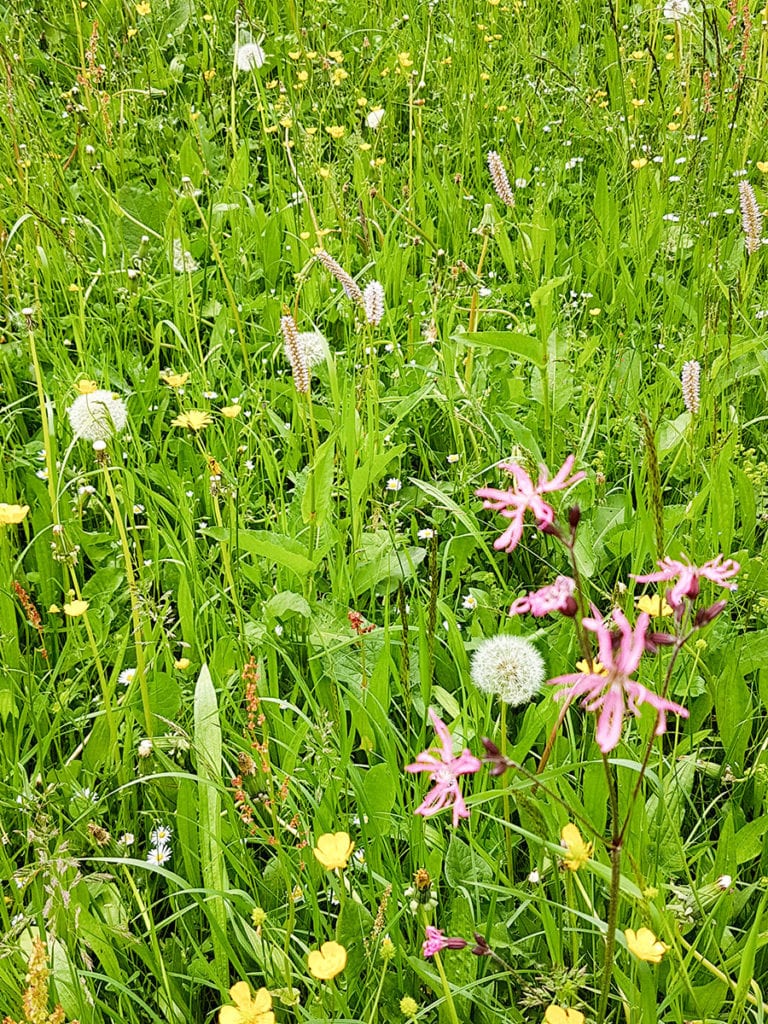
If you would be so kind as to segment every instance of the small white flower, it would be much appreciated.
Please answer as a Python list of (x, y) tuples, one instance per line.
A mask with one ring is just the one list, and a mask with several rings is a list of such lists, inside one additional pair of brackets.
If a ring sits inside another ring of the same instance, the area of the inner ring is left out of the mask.
[(384, 108), (377, 107), (370, 110), (366, 117), (366, 125), (370, 128), (375, 130), (379, 127), (385, 114)]
[(517, 189), (522, 189), (528, 186), (528, 181), (524, 178), (516, 178), (514, 184)]
[(716, 879), (716, 885), (721, 889), (725, 891), (731, 887), (733, 880), (730, 875), (725, 874)]
[(173, 832), (172, 828), (164, 825), (158, 825), (152, 832), (150, 836), (151, 842), (156, 846), (167, 846), (170, 842)]
[(134, 834), (129, 832), (125, 832), (119, 839), (119, 843), (125, 847), (129, 847), (134, 844), (135, 840)]
[(275, 635), (279, 637), (283, 635), (284, 629), (282, 625), (278, 623), (274, 628)]
[(460, 455), (456, 453), (447, 455), (446, 459), (449, 464), (454, 464), (458, 462), (460, 458)]
[(119, 673), (118, 682), (126, 687), (132, 682), (136, 674), (136, 668), (129, 668)]
[(137, 753), (140, 758), (147, 758), (152, 754), (153, 748), (153, 742), (150, 738), (145, 738), (138, 744)]
[(260, 68), (264, 65), (266, 57), (265, 52), (259, 44), (254, 42), (248, 42), (236, 47), (235, 56), (235, 63), (238, 70), (247, 72)]
[(402, 481), (397, 478), (388, 478), (385, 490), (392, 492), (399, 492), (402, 488)]
[(532, 884), (537, 884), (540, 880), (540, 875), (538, 870), (534, 869), (534, 870), (530, 872), (528, 878), (528, 882)]
[(430, 528), (424, 528), (419, 530), (417, 534), (417, 538), (421, 540), (432, 539), (435, 535), (435, 531)]
[(469, 594), (464, 597), (462, 601), (462, 607), (467, 610), (473, 611), (477, 608), (478, 604), (477, 598), (473, 595)]
[(158, 846), (151, 848), (147, 856), (147, 862), (152, 865), (159, 866), (165, 865), (171, 858), (171, 851), (169, 847), (165, 846)]
[(68, 415), (71, 427), (76, 439), (84, 439), (94, 442), (107, 440), (124, 429), (127, 422), (127, 411), (124, 402), (109, 391), (99, 389), (87, 394), (79, 395), (68, 409)]

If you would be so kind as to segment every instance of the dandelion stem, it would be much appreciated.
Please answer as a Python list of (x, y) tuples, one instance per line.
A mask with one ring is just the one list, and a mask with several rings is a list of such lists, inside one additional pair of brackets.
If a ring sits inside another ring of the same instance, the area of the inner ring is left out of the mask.
[[(513, 853), (511, 830), (511, 814), (509, 788), (505, 786), (502, 795), (505, 826), (504, 831), (506, 864), (507, 868), (507, 877), (511, 885), (514, 876)], [(502, 700), (500, 714), (501, 752), (502, 756), (506, 759), (507, 744), (506, 702)]]
[(445, 997), (448, 1014), (451, 1024), (459, 1024), (459, 1021), (456, 1009), (450, 989), (449, 983), (439, 953), (435, 953), (433, 958), (439, 973)]

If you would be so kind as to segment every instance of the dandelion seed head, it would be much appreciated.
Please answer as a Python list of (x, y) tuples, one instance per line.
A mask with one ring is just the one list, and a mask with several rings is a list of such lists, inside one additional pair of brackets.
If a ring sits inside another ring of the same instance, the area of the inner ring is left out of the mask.
[(499, 635), (482, 642), (474, 653), (471, 664), (471, 679), (475, 686), (483, 692), (494, 694), (512, 707), (517, 707), (529, 702), (541, 689), (545, 676), (544, 662), (536, 647), (529, 641), (520, 637)]
[(127, 423), (127, 410), (123, 401), (108, 391), (99, 389), (90, 393), (79, 395), (68, 409), (68, 415), (71, 427), (76, 439), (83, 439), (93, 441), (105, 441), (122, 431)]
[(236, 48), (235, 57), (235, 62), (236, 66), (239, 71), (249, 72), (260, 68), (264, 65), (266, 58), (265, 52), (259, 44), (254, 42), (249, 42), (241, 45)]

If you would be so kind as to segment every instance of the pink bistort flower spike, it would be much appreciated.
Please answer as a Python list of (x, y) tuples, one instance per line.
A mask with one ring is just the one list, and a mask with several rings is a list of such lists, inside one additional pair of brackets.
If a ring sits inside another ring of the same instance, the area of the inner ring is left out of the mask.
[(421, 805), (414, 812), (423, 816), (432, 816), (447, 807), (453, 806), (453, 827), (457, 826), (460, 819), (469, 817), (469, 811), (459, 789), (458, 779), (461, 775), (477, 773), (483, 764), (466, 748), (459, 756), (454, 756), (451, 734), (445, 724), (430, 708), (429, 714), (435, 730), (441, 741), (440, 749), (431, 748), (418, 754), (415, 763), (406, 766), (405, 770), (410, 773), (427, 772), (432, 775), (433, 787), (426, 795)]
[(575, 582), (571, 577), (559, 576), (553, 583), (514, 601), (509, 610), (509, 616), (518, 614), (529, 613), (537, 617), (541, 617), (558, 611), (570, 617), (574, 616), (577, 610), (577, 605), (573, 595), (575, 588)]
[(647, 613), (641, 613), (633, 630), (623, 613), (617, 609), (613, 611), (613, 618), (620, 631), (618, 642), (614, 650), (614, 635), (605, 623), (597, 617), (583, 619), (583, 626), (598, 636), (599, 663), (606, 674), (590, 672), (565, 675), (550, 680), (551, 684), (564, 686), (555, 698), (569, 701), (582, 697), (582, 706), (589, 711), (599, 712), (596, 730), (596, 740), (603, 753), (609, 753), (619, 742), (624, 716), (627, 710), (637, 717), (640, 713), (639, 706), (646, 702), (656, 709), (658, 714), (655, 735), (661, 735), (666, 729), (666, 713), (671, 712), (687, 718), (689, 713), (685, 708), (654, 693), (641, 684), (629, 678), (637, 669), (645, 648), (646, 634), (650, 620)]
[(535, 486), (526, 471), (516, 463), (501, 463), (501, 468), (512, 474), (516, 487), (505, 490), (494, 488), (481, 488), (476, 491), (476, 496), (484, 499), (484, 508), (493, 509), (511, 521), (509, 527), (494, 543), (494, 549), (511, 553), (519, 543), (522, 537), (525, 512), (529, 508), (537, 520), (536, 524), (539, 529), (547, 529), (554, 524), (554, 511), (541, 495), (567, 488), (585, 477), (585, 473), (581, 471), (569, 476), (576, 458), (571, 454), (553, 479), (548, 480), (546, 467), (541, 468), (539, 478)]
[(445, 949), (463, 949), (468, 945), (467, 941), (461, 938), (455, 937), (446, 937), (440, 929), (428, 925), (425, 929), (425, 941), (422, 948), (424, 957), (432, 956), (440, 952)]
[(705, 578), (720, 586), (733, 591), (737, 589), (737, 583), (728, 581), (740, 571), (740, 564), (729, 558), (723, 561), (723, 555), (719, 555), (699, 568), (667, 557), (659, 562), (660, 571), (645, 575), (635, 575), (631, 577), (641, 583), (677, 581), (666, 597), (673, 609), (679, 607), (686, 597), (693, 599), (698, 595), (700, 587), (700, 578)]

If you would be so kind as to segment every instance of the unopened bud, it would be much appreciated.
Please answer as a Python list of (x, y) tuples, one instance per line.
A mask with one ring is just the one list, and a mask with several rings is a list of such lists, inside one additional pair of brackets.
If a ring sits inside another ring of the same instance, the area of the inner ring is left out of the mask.
[(560, 610), (563, 615), (573, 618), (577, 614), (578, 608), (577, 603), (573, 597), (569, 595), (564, 602)]
[(581, 515), (580, 507), (577, 503), (569, 509), (568, 516), (568, 521), (572, 531), (575, 531), (580, 521)]
[(700, 609), (695, 613), (694, 624), (695, 628), (700, 628), (708, 624), (721, 614), (727, 605), (727, 600), (721, 600), (706, 608)]

